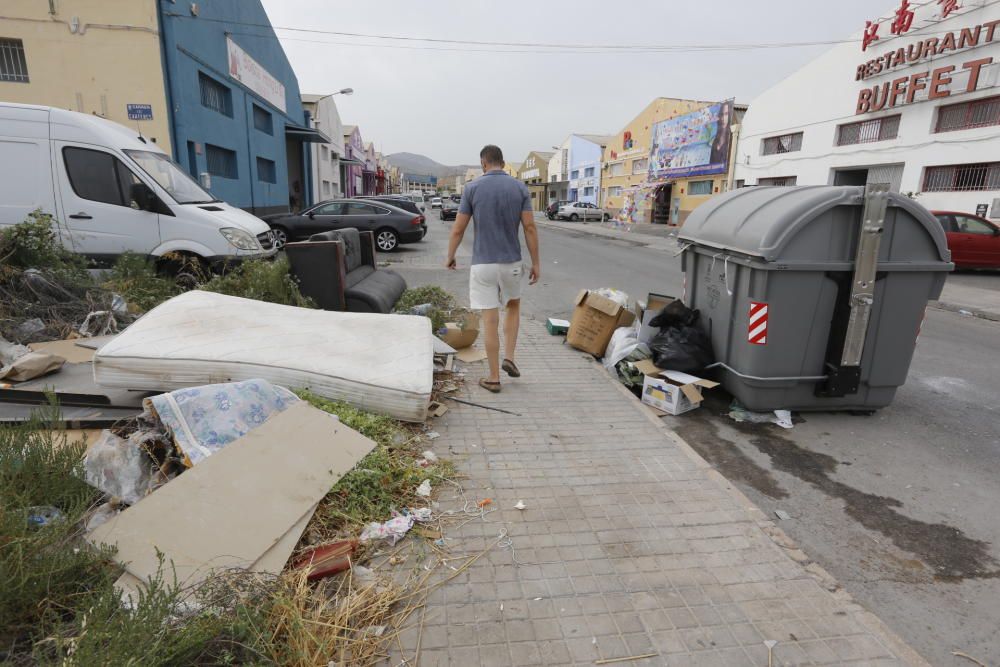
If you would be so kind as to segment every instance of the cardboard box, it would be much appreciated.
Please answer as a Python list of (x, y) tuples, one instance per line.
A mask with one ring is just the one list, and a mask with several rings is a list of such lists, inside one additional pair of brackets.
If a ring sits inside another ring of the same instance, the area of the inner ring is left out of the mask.
[(546, 328), (551, 335), (563, 335), (567, 333), (570, 325), (570, 321), (566, 320), (552, 318), (548, 318), (546, 322)]
[(642, 402), (652, 407), (672, 415), (678, 415), (698, 408), (703, 400), (702, 390), (716, 387), (719, 383), (676, 371), (665, 371), (658, 368), (649, 359), (635, 363), (635, 367), (645, 375), (642, 393)]
[(594, 292), (582, 289), (575, 300), (575, 307), (568, 331), (566, 340), (573, 347), (598, 357), (602, 357), (616, 328), (631, 325), (635, 320), (635, 314), (627, 308)]
[(649, 321), (653, 319), (664, 307), (677, 299), (671, 296), (652, 293), (647, 295), (646, 307), (641, 316), (640, 321), (640, 329), (638, 335), (638, 342), (648, 343), (660, 330), (649, 325)]
[(469, 347), (475, 342), (478, 337), (479, 331), (479, 316), (473, 313), (469, 313), (460, 321), (446, 323), (444, 329), (438, 332), (439, 338), (448, 345), (457, 350)]

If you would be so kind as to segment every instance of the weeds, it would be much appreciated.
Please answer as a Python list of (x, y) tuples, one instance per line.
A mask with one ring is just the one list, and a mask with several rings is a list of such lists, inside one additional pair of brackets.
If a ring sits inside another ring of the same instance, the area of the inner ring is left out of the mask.
[(117, 260), (105, 284), (106, 287), (122, 296), (130, 307), (142, 312), (149, 310), (166, 300), (177, 295), (182, 291), (175, 281), (159, 273), (154, 264), (144, 257), (133, 253), (126, 253)]
[(297, 284), (292, 277), (287, 259), (282, 258), (273, 261), (263, 260), (250, 260), (230, 269), (222, 275), (215, 276), (199, 287), (203, 290), (251, 299), (299, 307), (315, 307), (312, 300), (302, 295)]
[(402, 314), (408, 314), (415, 306), (430, 304), (430, 309), (426, 312), (426, 316), (431, 319), (433, 332), (443, 328), (449, 317), (457, 307), (456, 298), (440, 287), (432, 285), (408, 289), (401, 295), (393, 311)]
[(13, 269), (19, 271), (34, 269), (66, 279), (89, 279), (84, 259), (66, 249), (59, 239), (55, 229), (53, 217), (39, 210), (32, 211), (23, 223), (7, 227), (0, 232), (0, 265), (6, 270)]

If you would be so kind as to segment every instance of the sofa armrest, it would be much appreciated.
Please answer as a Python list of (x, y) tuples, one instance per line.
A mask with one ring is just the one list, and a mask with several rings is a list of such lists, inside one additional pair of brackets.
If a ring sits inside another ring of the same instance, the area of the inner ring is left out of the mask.
[(326, 310), (346, 311), (346, 267), (344, 243), (340, 241), (308, 241), (285, 244), (285, 252), (289, 259), (292, 274), (298, 283), (302, 294), (312, 299), (319, 308)]
[(362, 264), (370, 266), (377, 269), (376, 262), (376, 250), (374, 236), (374, 232), (370, 231), (359, 232), (361, 250)]

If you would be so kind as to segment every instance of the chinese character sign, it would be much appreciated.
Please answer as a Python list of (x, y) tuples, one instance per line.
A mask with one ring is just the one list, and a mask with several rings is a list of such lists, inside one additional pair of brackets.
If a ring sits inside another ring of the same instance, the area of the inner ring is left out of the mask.
[(908, 0), (902, 0), (900, 7), (896, 10), (894, 19), (890, 27), (890, 32), (896, 35), (900, 35), (908, 31), (912, 25), (914, 17), (914, 11), (911, 10)]
[(730, 126), (733, 113), (733, 101), (711, 105), (687, 114), (653, 124), (648, 176), (650, 180), (725, 173), (727, 169), (730, 143)]
[(937, 0), (937, 4), (941, 7), (940, 12), (940, 18), (945, 19), (952, 13), (958, 9), (960, 9), (960, 5), (958, 4), (958, 0)]
[(878, 31), (879, 24), (871, 21), (866, 21), (866, 23), (862, 38), (862, 51), (866, 51), (869, 45), (870, 45), (875, 41), (879, 40)]

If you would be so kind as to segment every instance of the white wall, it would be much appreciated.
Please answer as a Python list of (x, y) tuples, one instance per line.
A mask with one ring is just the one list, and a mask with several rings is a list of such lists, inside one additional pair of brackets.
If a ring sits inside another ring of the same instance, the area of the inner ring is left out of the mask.
[(313, 125), (332, 140), (327, 144), (313, 143), (309, 144), (311, 152), (313, 186), (314, 200), (319, 201), (340, 196), (344, 193), (341, 181), (339, 158), (344, 155), (344, 135), (342, 122), (333, 97), (326, 97), (313, 104), (306, 105), (313, 115)]
[(548, 180), (552, 183), (553, 177), (557, 181), (568, 180), (568, 169), (569, 159), (568, 155), (572, 139), (572, 135), (565, 139), (550, 159), (548, 165)]
[[(941, 6), (936, 2), (909, 5), (917, 11), (912, 29), (897, 38), (890, 33), (888, 20), (879, 27), (879, 40), (862, 53), (860, 31), (848, 42), (836, 46), (753, 100), (745, 117), (736, 151), (735, 179), (752, 186), (762, 178), (796, 176), (798, 185), (833, 183), (834, 169), (904, 164), (899, 190), (903, 192), (921, 192), (926, 166), (962, 164), (1000, 160), (1000, 126), (934, 133), (938, 107), (1000, 94), (1000, 26), (996, 27), (993, 42), (985, 45), (986, 29), (982, 30), (978, 46), (954, 50), (910, 64), (904, 64), (856, 82), (857, 67), (873, 58), (945, 33), (1000, 20), (1000, 2), (984, 5), (983, 0), (964, 0), (961, 9), (942, 21), (939, 16)], [(929, 79), (923, 81), (928, 87), (915, 93), (913, 102), (862, 115), (856, 113), (859, 91), (904, 77), (940, 68), (953, 65), (951, 96), (928, 100)], [(898, 138), (849, 146), (836, 146), (837, 127), (841, 124), (900, 114)], [(974, 212), (977, 204), (990, 204), (1000, 196), (1000, 190), (985, 191), (920, 193), (917, 201), (929, 208)], [(803, 131), (801, 151), (762, 156), (762, 138)], [(970, 76), (962, 63), (992, 57), (993, 63), (982, 68), (975, 93), (964, 93)], [(859, 26), (876, 17), (858, 16)], [(990, 215), (1000, 219), (1000, 211), (991, 206)]]

